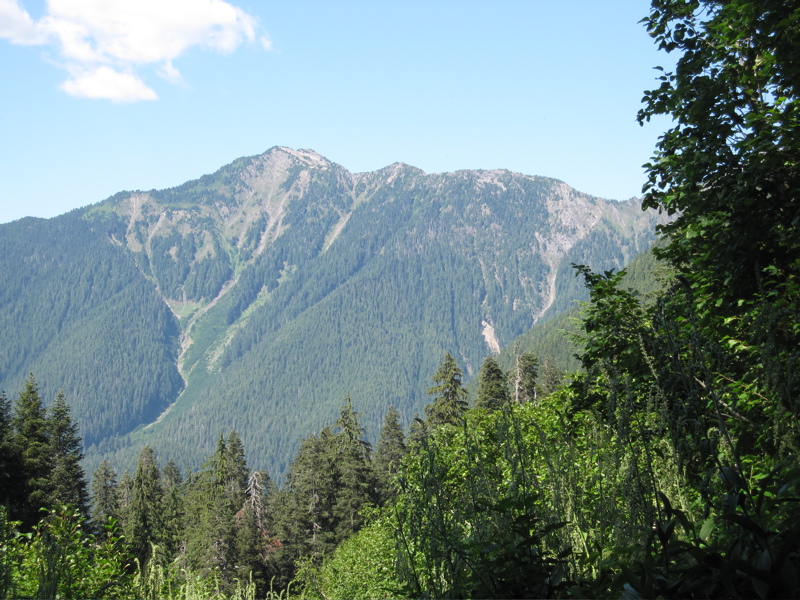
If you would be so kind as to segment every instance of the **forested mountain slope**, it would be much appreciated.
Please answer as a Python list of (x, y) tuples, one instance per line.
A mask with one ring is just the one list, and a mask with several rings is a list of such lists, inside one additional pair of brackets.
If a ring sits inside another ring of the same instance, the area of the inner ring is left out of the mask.
[[(514, 369), (515, 357), (530, 352), (539, 359), (539, 372), (541, 376), (551, 368), (564, 373), (571, 373), (580, 370), (580, 362), (578, 356), (582, 350), (580, 341), (585, 303), (573, 299), (568, 307), (530, 329), (508, 344), (497, 357), (498, 364), (506, 371)], [(653, 301), (655, 295), (663, 289), (669, 280), (669, 272), (666, 266), (656, 259), (651, 248), (639, 254), (625, 266), (625, 274), (620, 287), (634, 293), (646, 303)], [(477, 390), (478, 382), (473, 380), (470, 386), (473, 393)], [(576, 270), (575, 281), (581, 284), (581, 279)], [(656, 242), (654, 249), (664, 245)]]
[(638, 201), (610, 202), (583, 194), (556, 180), (496, 170), (430, 174), (399, 163), (371, 173), (353, 174), (312, 151), (275, 148), (259, 156), (240, 159), (212, 174), (169, 190), (120, 193), (103, 202), (52, 220), (26, 219), (0, 227), (5, 285), (0, 306), (4, 340), (0, 364), (0, 387), (17, 390), (28, 371), (35, 371), (46, 399), (62, 386), (83, 429), (90, 464), (105, 455), (119, 465), (129, 464), (144, 442), (188, 467), (205, 455), (217, 432), (238, 429), (255, 464), (282, 473), (301, 438), (333, 421), (348, 391), (373, 438), (388, 406), (394, 403), (407, 421), (427, 403), (425, 391), (445, 349), (451, 351), (472, 375), (487, 354), (494, 353), (549, 314), (563, 310), (581, 291), (569, 265), (575, 261), (598, 269), (619, 268), (652, 242), (655, 216), (641, 211)]
[(58, 389), (63, 388), (75, 413), (79, 415), (84, 442), (91, 445), (114, 431), (125, 431), (156, 418), (184, 386), (177, 368), (179, 324), (150, 281), (138, 269), (129, 250), (108, 240), (115, 234), (114, 223), (86, 221), (79, 210), (50, 220), (28, 218), (0, 226), (0, 388), (12, 394), (22, 388), (22, 381), (29, 372), (35, 373), (49, 402), (53, 400)]

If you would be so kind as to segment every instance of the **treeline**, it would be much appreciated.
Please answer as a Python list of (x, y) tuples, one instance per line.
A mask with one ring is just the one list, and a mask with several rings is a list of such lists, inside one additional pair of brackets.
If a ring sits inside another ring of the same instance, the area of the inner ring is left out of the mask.
[[(409, 452), (418, 450), (426, 428), (462, 423), (468, 405), (457, 362), (447, 353), (434, 378), (433, 401), (426, 409), (426, 419), (415, 420), (408, 440), (393, 406), (388, 410), (377, 446), (373, 451), (348, 396), (334, 425), (303, 440), (282, 487), (276, 486), (265, 471), (249, 471), (242, 442), (235, 430), (219, 438), (214, 452), (199, 470), (183, 475), (172, 460), (160, 467), (153, 449), (144, 447), (135, 472), (119, 475), (104, 461), (93, 475), (91, 509), (81, 465), (80, 439), (62, 394), (49, 411), (44, 408), (33, 376), (29, 377), (12, 410), (4, 396), (3, 409), (4, 504), (0, 597), (40, 597), (45, 592), (64, 597), (93, 597), (100, 592), (110, 597), (130, 597), (152, 592), (155, 598), (179, 594), (264, 597), (291, 591), (292, 586), (306, 587), (302, 574), (319, 567), (346, 540), (360, 531), (373, 512), (392, 505), (399, 491), (395, 480)], [(489, 409), (537, 398), (537, 360), (531, 355), (522, 355), (512, 381), (489, 357), (483, 367), (477, 405)], [(91, 570), (96, 561), (105, 565), (105, 571)]]

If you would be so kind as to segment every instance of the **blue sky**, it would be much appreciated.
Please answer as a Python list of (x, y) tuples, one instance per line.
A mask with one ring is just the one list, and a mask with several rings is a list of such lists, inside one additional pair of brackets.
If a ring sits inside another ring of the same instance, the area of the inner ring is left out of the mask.
[(527, 174), (555, 177), (584, 192), (617, 200), (639, 195), (644, 180), (643, 167), (668, 122), (658, 121), (640, 128), (635, 119), (644, 90), (655, 87), (655, 65), (668, 66), (672, 58), (658, 52), (639, 21), (648, 13), (648, 2), (620, 0), (609, 4), (593, 1), (393, 1), (121, 0), (0, 0), (0, 194), (0, 223), (28, 216), (49, 217), (102, 200), (118, 191), (172, 187), (209, 173), (241, 156), (258, 155), (274, 145), (313, 149), (353, 172), (376, 170), (394, 162), (406, 162), (430, 173), (470, 168), (504, 168)]

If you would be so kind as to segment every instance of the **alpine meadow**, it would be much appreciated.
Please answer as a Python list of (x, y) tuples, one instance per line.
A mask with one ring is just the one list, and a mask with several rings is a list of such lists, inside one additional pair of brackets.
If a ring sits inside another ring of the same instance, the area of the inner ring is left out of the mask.
[(669, 124), (645, 166), (644, 198), (613, 202), (576, 190), (561, 180), (500, 169), (430, 173), (403, 163), (355, 174), (313, 150), (276, 146), (174, 188), (118, 192), (105, 200), (49, 219), (28, 217), (0, 225), (0, 464), (0, 598), (352, 599), (374, 598), (800, 598), (800, 3), (794, 0), (654, 0), (642, 25), (675, 66), (658, 71), (656, 88), (645, 92), (637, 121), (666, 118)]

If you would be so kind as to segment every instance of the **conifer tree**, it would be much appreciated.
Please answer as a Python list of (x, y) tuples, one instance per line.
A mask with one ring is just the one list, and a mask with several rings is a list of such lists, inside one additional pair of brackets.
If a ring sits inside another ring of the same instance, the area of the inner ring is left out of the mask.
[(509, 404), (509, 394), (505, 375), (494, 358), (490, 356), (484, 360), (479, 376), (480, 385), (478, 391), (476, 406), (480, 408), (486, 408), (492, 410), (496, 410)]
[(83, 455), (81, 447), (81, 438), (78, 433), (78, 426), (73, 420), (63, 392), (59, 391), (49, 413), (48, 423), (51, 486), (50, 505), (55, 506), (69, 504), (78, 509), (84, 517), (88, 517), (89, 499), (85, 475), (81, 462)]
[(225, 471), (222, 477), (225, 482), (225, 486), (231, 495), (230, 499), (233, 507), (241, 507), (247, 487), (248, 477), (248, 472), (244, 446), (236, 430), (232, 430), (229, 435), (227, 440), (224, 460), (225, 466)]
[(125, 471), (120, 478), (117, 488), (117, 508), (119, 517), (124, 530), (127, 521), (133, 492), (133, 479), (129, 471)]
[(236, 563), (240, 580), (246, 580), (251, 576), (257, 587), (257, 597), (265, 596), (271, 573), (268, 567), (268, 557), (272, 541), (267, 530), (266, 523), (267, 510), (266, 505), (267, 500), (266, 496), (270, 483), (269, 475), (264, 471), (254, 471), (248, 480), (245, 503), (241, 510), (236, 514)]
[(185, 509), (185, 551), (183, 559), (189, 569), (204, 573), (215, 569), (221, 575), (223, 584), (229, 585), (236, 574), (237, 553), (236, 540), (236, 516), (244, 504), (247, 479), (247, 469), (243, 446), (237, 433), (232, 431), (227, 440), (220, 434), (214, 453), (187, 485), (189, 492)]
[(178, 548), (183, 530), (184, 509), (183, 488), (181, 474), (174, 461), (170, 460), (161, 472), (161, 482), (164, 494), (162, 504), (163, 525), (160, 537), (166, 556), (173, 556)]
[(38, 385), (31, 373), (24, 383), (24, 390), (19, 393), (12, 422), (14, 433), (12, 439), (21, 460), (22, 473), (21, 490), (14, 508), (13, 518), (21, 520), (24, 528), (31, 528), (39, 519), (39, 509), (50, 505), (51, 494), (50, 463), (51, 450), (46, 412), (39, 395)]
[(455, 360), (450, 353), (446, 352), (435, 375), (433, 376), (433, 380), (437, 385), (428, 389), (427, 394), (435, 396), (434, 402), (425, 407), (428, 424), (435, 426), (446, 424), (459, 425), (463, 423), (463, 413), (469, 408), (466, 400), (467, 392), (462, 385), (462, 372)]
[(368, 460), (371, 454), (371, 444), (364, 439), (366, 430), (360, 426), (358, 415), (353, 408), (351, 399), (348, 393), (345, 399), (345, 403), (341, 410), (340, 416), (335, 423), (335, 427), (339, 429), (339, 434), (341, 437), (340, 447), (353, 451), (358, 457)]
[(280, 540), (284, 545), (277, 559), (284, 565), (306, 554), (317, 560), (335, 548), (334, 521), (334, 509), (336, 498), (337, 475), (336, 464), (336, 437), (327, 425), (319, 434), (304, 439), (290, 467), (285, 488), (282, 493), (275, 496), (277, 503), (271, 502)]
[(541, 376), (537, 380), (537, 395), (548, 396), (560, 388), (564, 383), (565, 373), (556, 366), (549, 357), (546, 357), (542, 368)]
[(119, 509), (118, 486), (115, 472), (108, 462), (103, 460), (93, 474), (92, 485), (92, 519), (96, 530), (102, 532), (104, 527), (108, 522), (110, 518), (119, 519)]
[(358, 415), (353, 409), (349, 394), (335, 426), (340, 429), (337, 435), (338, 439), (337, 458), (335, 462), (337, 472), (336, 500), (334, 509), (337, 543), (359, 530), (363, 522), (361, 512), (365, 506), (375, 501), (376, 484), (370, 461), (371, 446), (364, 438), (365, 431), (359, 424)]
[(17, 447), (14, 443), (12, 426), (11, 405), (5, 393), (3, 391), (0, 395), (0, 505), (10, 508), (13, 502), (19, 496), (19, 490), (23, 487), (21, 457)]
[(396, 496), (392, 480), (397, 473), (402, 459), (406, 453), (406, 449), (403, 431), (399, 421), (399, 414), (394, 405), (390, 405), (384, 420), (376, 450), (374, 461), (374, 466), (377, 482), (379, 503), (382, 505)]
[(513, 386), (514, 401), (519, 404), (525, 402), (534, 402), (538, 399), (537, 384), (539, 373), (539, 362), (537, 357), (532, 353), (526, 352), (520, 355), (516, 355), (515, 362), (515, 366), (510, 378)]
[(173, 459), (170, 459), (163, 469), (161, 471), (161, 480), (162, 486), (165, 492), (169, 489), (174, 488), (178, 488), (182, 483), (183, 479), (179, 469)]
[(160, 480), (160, 474), (156, 459), (155, 453), (150, 446), (146, 446), (139, 455), (137, 469), (133, 478), (130, 503), (127, 509), (126, 521), (124, 530), (133, 556), (139, 560), (142, 565), (150, 558), (152, 550), (150, 545), (159, 543), (163, 524), (161, 511), (163, 492)]
[(415, 451), (420, 445), (427, 432), (425, 421), (420, 417), (419, 413), (415, 413), (414, 417), (409, 425), (407, 440), (407, 449), (411, 452)]
[(268, 564), (275, 577), (275, 585), (280, 589), (284, 588), (294, 577), (294, 562), (297, 557), (302, 556), (308, 535), (299, 521), (302, 510), (296, 495), (290, 486), (290, 477), (294, 467), (295, 458), (290, 467), (286, 482), (283, 486), (278, 487), (273, 484), (267, 495), (265, 508), (269, 525), (269, 533), (274, 536), (275, 541), (267, 550), (265, 557)]

